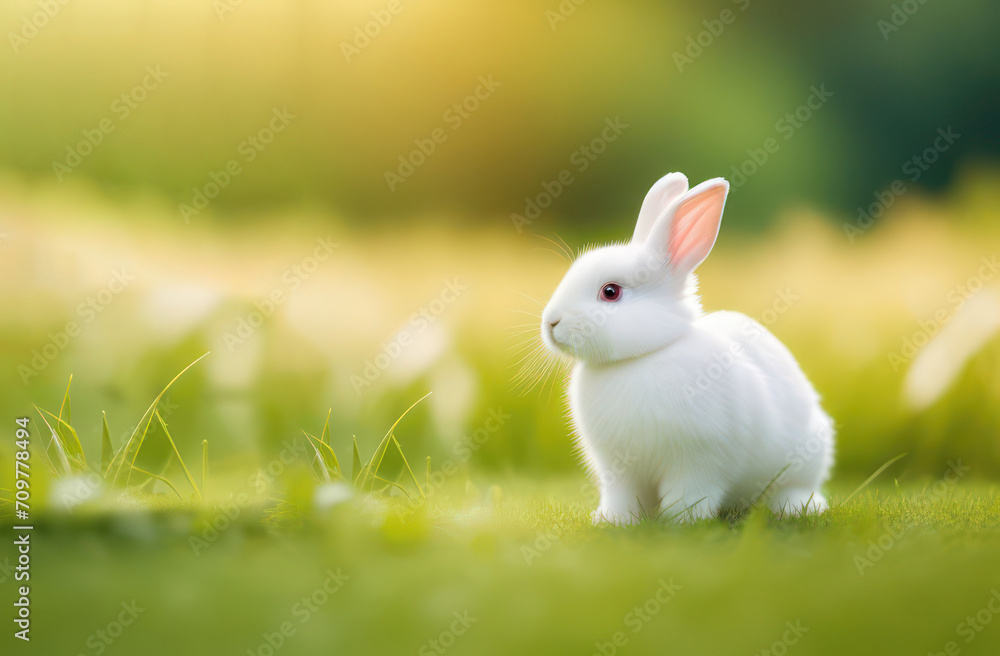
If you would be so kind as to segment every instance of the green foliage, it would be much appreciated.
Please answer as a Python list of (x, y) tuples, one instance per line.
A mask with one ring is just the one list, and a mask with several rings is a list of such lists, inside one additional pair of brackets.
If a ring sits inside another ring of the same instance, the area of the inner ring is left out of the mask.
[[(154, 479), (162, 482), (180, 498), (184, 498), (171, 481), (162, 475), (145, 470), (136, 464), (155, 417), (196, 498), (200, 499), (202, 495), (167, 428), (167, 424), (157, 408), (166, 393), (183, 374), (205, 356), (201, 356), (182, 370), (163, 388), (143, 415), (138, 424), (126, 441), (116, 449), (112, 443), (106, 413), (102, 412), (101, 463), (99, 470), (89, 464), (76, 431), (71, 424), (71, 410), (70, 387), (72, 383), (72, 375), (64, 393), (59, 415), (55, 415), (36, 406), (36, 410), (49, 432), (50, 438), (42, 452), (51, 473), (57, 478), (88, 472), (96, 474), (109, 486), (126, 489), (141, 489)], [(203, 440), (202, 487), (207, 476), (207, 440)], [(132, 477), (133, 471), (149, 478), (137, 477), (134, 483)]]
[(315, 453), (313, 464), (318, 479), (327, 483), (346, 480), (361, 492), (374, 492), (379, 485), (378, 492), (384, 492), (391, 488), (395, 488), (410, 498), (410, 492), (397, 481), (387, 479), (380, 475), (383, 461), (390, 446), (394, 447), (419, 496), (424, 498), (424, 491), (409, 464), (395, 435), (395, 429), (406, 415), (421, 401), (431, 393), (428, 393), (409, 407), (395, 422), (376, 447), (372, 456), (363, 464), (360, 459), (356, 436), (353, 440), (352, 474), (349, 479), (342, 470), (335, 452), (330, 443), (330, 418), (332, 408), (328, 413), (320, 438), (315, 437), (303, 431)]
[[(854, 208), (892, 180), (907, 159), (927, 148), (937, 128), (952, 120), (963, 138), (921, 182), (949, 180), (961, 153), (995, 152), (992, 104), (980, 102), (980, 91), (994, 86), (999, 48), (986, 16), (993, 8), (987, 0), (961, 0), (925, 7), (887, 40), (879, 27), (896, 5), (849, 0), (820, 8), (785, 0), (767, 3), (724, 0), (691, 4), (639, 1), (587, 4), (556, 24), (549, 18), (561, 3), (527, 0), (470, 4), (458, 13), (441, 1), (397, 16), (357, 57), (345, 57), (344, 49), (372, 18), (369, 7), (339, 3), (317, 6), (305, 0), (255, 7), (243, 3), (221, 20), (200, 0), (179, 0), (166, 4), (137, 0), (134, 11), (143, 18), (118, 31), (104, 29), (118, 12), (116, 3), (93, 1), (51, 19), (29, 43), (13, 48), (5, 90), (20, 101), (6, 105), (0, 125), (0, 168), (16, 170), (38, 181), (94, 181), (106, 190), (153, 190), (173, 207), (187, 202), (231, 161), (241, 168), (198, 220), (295, 198), (353, 211), (359, 226), (391, 213), (459, 207), (449, 220), (468, 224), (517, 211), (564, 169), (577, 178), (552, 206), (552, 217), (566, 227), (631, 214), (650, 181), (669, 170), (682, 170), (700, 178), (729, 174), (768, 138), (778, 137), (782, 147), (741, 192), (749, 201), (737, 224), (745, 228), (770, 224), (791, 193)], [(390, 193), (384, 176), (437, 127), (449, 137), (396, 193)], [(835, 94), (828, 106), (786, 142), (773, 127), (822, 83)], [(444, 122), (442, 114), (476, 89), (478, 75), (492, 75), (502, 86), (456, 129)], [(607, 117), (619, 116), (630, 127), (584, 170), (569, 161), (572, 154), (598, 136)], [(284, 108), (297, 117), (262, 151), (247, 147), (247, 141)], [(119, 99), (144, 81), (146, 66), (160, 67), (167, 76), (137, 102)], [(16, 36), (23, 28), (26, 9), (20, 3), (2, 3), (0, 21)], [(694, 48), (696, 59), (679, 68), (677, 56)], [(734, 12), (732, 25), (717, 23), (722, 11)], [(57, 177), (53, 162), (76, 164)], [(211, 103), (195, 110), (190, 99), (210, 97)], [(106, 136), (97, 129), (104, 119), (115, 129)], [(83, 130), (101, 140), (92, 152)]]

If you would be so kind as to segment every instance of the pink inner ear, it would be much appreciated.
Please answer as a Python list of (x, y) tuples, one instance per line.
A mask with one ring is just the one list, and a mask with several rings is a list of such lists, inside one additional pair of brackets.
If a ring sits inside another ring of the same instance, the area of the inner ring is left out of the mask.
[(726, 197), (726, 189), (722, 186), (716, 186), (682, 202), (675, 213), (671, 227), (668, 251), (672, 262), (681, 267), (693, 269), (705, 259), (713, 246), (718, 233)]

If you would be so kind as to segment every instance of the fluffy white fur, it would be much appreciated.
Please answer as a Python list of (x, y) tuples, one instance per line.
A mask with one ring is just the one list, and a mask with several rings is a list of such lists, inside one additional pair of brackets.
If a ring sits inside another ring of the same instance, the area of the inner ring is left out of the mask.
[[(729, 185), (720, 177), (690, 188), (684, 175), (674, 172), (659, 180), (644, 198), (632, 241), (591, 250), (575, 260), (542, 313), (542, 339), (551, 350), (574, 361), (568, 394), (573, 424), (584, 459), (598, 481), (601, 500), (593, 519), (629, 524), (645, 516), (661, 515), (691, 521), (746, 507), (763, 495), (772, 510), (797, 513), (822, 511), (827, 505), (821, 490), (833, 463), (833, 423), (820, 406), (819, 397), (786, 347), (757, 321), (736, 312), (702, 313), (693, 272), (715, 244)], [(601, 293), (608, 283), (621, 285), (621, 298), (611, 303)]]

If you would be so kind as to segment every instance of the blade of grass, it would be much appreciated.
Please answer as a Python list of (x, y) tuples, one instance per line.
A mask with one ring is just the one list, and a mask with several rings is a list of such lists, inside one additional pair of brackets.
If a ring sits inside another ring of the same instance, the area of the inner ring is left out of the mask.
[(62, 444), (56, 432), (45, 418), (42, 410), (35, 405), (35, 408), (43, 422), (50, 431), (50, 438), (49, 443), (45, 449), (46, 458), (49, 462), (54, 472), (58, 475), (58, 471), (48, 454), (48, 450), (54, 443), (56, 448), (56, 452), (59, 457), (59, 462), (63, 467), (63, 475), (69, 475), (71, 472), (71, 468)]
[[(151, 415), (150, 422), (146, 426), (137, 443), (129, 465), (130, 467), (123, 487), (128, 488), (131, 484), (132, 471), (143, 471), (134, 466), (140, 452), (145, 443), (151, 424), (153, 418)], [(161, 470), (161, 475), (168, 470), (175, 453), (168, 451), (166, 460)], [(151, 483), (150, 478), (139, 485), (140, 489)], [(114, 483), (118, 482), (116, 477)]]
[(389, 480), (376, 475), (374, 478), (377, 480), (384, 482), (388, 484), (386, 488), (387, 490), (390, 485), (397, 488), (403, 492), (409, 500), (413, 500), (412, 499), (411, 495), (407, 492), (403, 486), (396, 482), (390, 481)]
[(907, 455), (906, 453), (897, 456), (889, 460), (880, 467), (853, 492), (841, 503), (845, 504), (865, 488), (877, 477), (890, 466)]
[(372, 458), (365, 467), (364, 475), (362, 477), (361, 488), (364, 489), (364, 485), (371, 473), (372, 463), (377, 460), (375, 472), (377, 474), (382, 459), (379, 455), (380, 450), (383, 456), (388, 445), (388, 441), (395, 429), (405, 416), (418, 404), (429, 396), (432, 392), (428, 392), (405, 410), (389, 429), (377, 448)]
[(112, 468), (119, 459), (124, 457), (124, 453), (127, 443), (123, 443), (114, 453), (112, 456), (111, 461), (102, 473), (102, 477), (107, 480)]
[(169, 480), (164, 477), (142, 469), (133, 465), (132, 469), (141, 473), (147, 475), (160, 481), (164, 483), (177, 495), (179, 499), (183, 501), (183, 497), (181, 496), (179, 492), (176, 488)]
[[(134, 430), (126, 442), (121, 452), (122, 457), (115, 474), (114, 481), (117, 482), (128, 455), (128, 450), (139, 431), (140, 426), (145, 422), (142, 434), (143, 440), (153, 418), (152, 413), (164, 395), (173, 384), (189, 369), (202, 359), (206, 357), (211, 352), (207, 352), (188, 365), (171, 380), (156, 397), (150, 406), (145, 412)], [(130, 464), (134, 465), (134, 458)]]
[(338, 478), (342, 478), (342, 472), (340, 464), (335, 452), (330, 443), (330, 419), (332, 412), (332, 407), (328, 413), (320, 439), (320, 443), (326, 448), (323, 450), (324, 456), (324, 460), (331, 469), (336, 472)]
[(360, 474), (362, 470), (362, 466), (358, 449), (356, 436), (353, 437), (353, 450), (352, 473), (352, 482), (357, 485)]
[(759, 504), (764, 501), (774, 485), (781, 476), (791, 465), (791, 463), (789, 463), (778, 472), (765, 487), (757, 497), (751, 504), (751, 507)]
[(328, 414), (327, 421), (320, 438), (316, 438), (303, 431), (307, 438), (316, 442), (318, 446), (314, 446), (320, 457), (321, 461), (328, 471), (332, 473), (339, 479), (343, 477), (339, 461), (335, 452), (329, 442), (329, 412)]
[(183, 470), (190, 484), (194, 490), (198, 498), (202, 498), (201, 492), (195, 482), (191, 474), (183, 460), (175, 443), (167, 428), (167, 426), (157, 409), (153, 411), (162, 428), (166, 437), (174, 451)]
[(102, 418), (103, 422), (102, 431), (101, 472), (106, 471), (110, 464), (113, 458), (114, 450), (110, 438), (110, 433), (106, 413), (102, 410)]
[(340, 462), (337, 458), (337, 453), (335, 452), (330, 444), (330, 415), (333, 414), (333, 408), (330, 408), (326, 414), (326, 422), (323, 426), (323, 435), (321, 436), (319, 441), (326, 445), (326, 450), (329, 452), (333, 467), (337, 472), (338, 476), (343, 477), (342, 471), (340, 468)]
[[(151, 416), (138, 439), (130, 462), (129, 463), (129, 468), (124, 485), (127, 489), (130, 483), (131, 475), (132, 471), (137, 469), (134, 464), (145, 440), (147, 434), (152, 420)], [(121, 466), (125, 463), (128, 458), (128, 450), (122, 454), (122, 461), (116, 474), (112, 482), (113, 485), (117, 485), (121, 470)]]
[(329, 438), (330, 434), (329, 425), (330, 417), (332, 413), (332, 408), (330, 408), (321, 434), (320, 440), (322, 443), (329, 444)]
[[(389, 444), (390, 435), (387, 435), (380, 443), (367, 466), (367, 472), (362, 485), (362, 490), (364, 490), (364, 482), (369, 481), (368, 490), (371, 491), (374, 484), (374, 480), (377, 476)], [(374, 471), (372, 471), (371, 463), (374, 463)]]
[(393, 436), (393, 441), (402, 460), (421, 497), (422, 498), (426, 498), (422, 488), (404, 454), (398, 439)]
[(70, 388), (73, 377), (71, 373), (67, 386), (59, 413), (59, 418), (61, 419), (65, 416), (65, 420), (67, 423), (71, 423), (70, 392)]
[(332, 482), (327, 468), (325, 465), (325, 461), (316, 445), (317, 439), (307, 433), (303, 432), (307, 439), (310, 445), (314, 450), (316, 455), (316, 459), (320, 464), (320, 470), (323, 476), (324, 480), (328, 483)]
[(74, 429), (62, 419), (51, 413), (43, 410), (42, 412), (49, 415), (56, 422), (56, 437), (62, 444), (65, 454), (71, 459), (82, 462), (86, 468), (86, 460), (83, 452), (82, 445)]
[(207, 495), (208, 460), (208, 440), (203, 438), (202, 443), (202, 493)]
[[(129, 467), (128, 472), (125, 476), (125, 487), (128, 487), (132, 479), (132, 470), (137, 468), (135, 465), (136, 458), (138, 458), (143, 444), (146, 440), (146, 435), (149, 431), (149, 427), (153, 420), (153, 416), (151, 415), (143, 428), (138, 440), (134, 441), (135, 449), (130, 448), (133, 443), (131, 437), (122, 449), (122, 458), (114, 477), (111, 481), (112, 485), (118, 485), (118, 480), (121, 475), (122, 468), (127, 461)], [(129, 461), (129, 453), (133, 455)], [(140, 430), (137, 425), (135, 431)]]

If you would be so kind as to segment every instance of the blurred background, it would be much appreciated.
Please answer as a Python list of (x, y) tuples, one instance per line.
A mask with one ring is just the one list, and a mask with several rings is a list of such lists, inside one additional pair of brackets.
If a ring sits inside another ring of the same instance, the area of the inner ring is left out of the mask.
[(365, 455), (412, 402), (432, 391), (396, 431), (409, 454), (453, 459), (473, 484), (506, 476), (580, 476), (565, 422), (561, 380), (523, 367), (538, 312), (568, 266), (558, 250), (628, 236), (644, 193), (660, 175), (679, 169), (693, 181), (724, 175), (734, 184), (719, 246), (700, 271), (706, 309), (736, 309), (758, 318), (790, 346), (819, 390), (839, 429), (837, 480), (863, 479), (891, 457), (907, 452), (906, 474), (939, 474), (959, 457), (980, 477), (1000, 476), (1000, 281), (998, 268), (1000, 57), (995, 4), (982, 0), (948, 2), (590, 2), (515, 0), (504, 2), (137, 1), (39, 2), (16, 0), (0, 7), (6, 46), (0, 49), (0, 286), (0, 358), (4, 372), (3, 417), (57, 409), (72, 374), (73, 420), (89, 458), (99, 460), (102, 412), (106, 410), (113, 446), (122, 444), (159, 390), (196, 357), (212, 351), (169, 391), (169, 424), (182, 453), (196, 459), (207, 438), (215, 471), (249, 472), (306, 430), (317, 435), (330, 411), (331, 442), (347, 454), (354, 435)]

